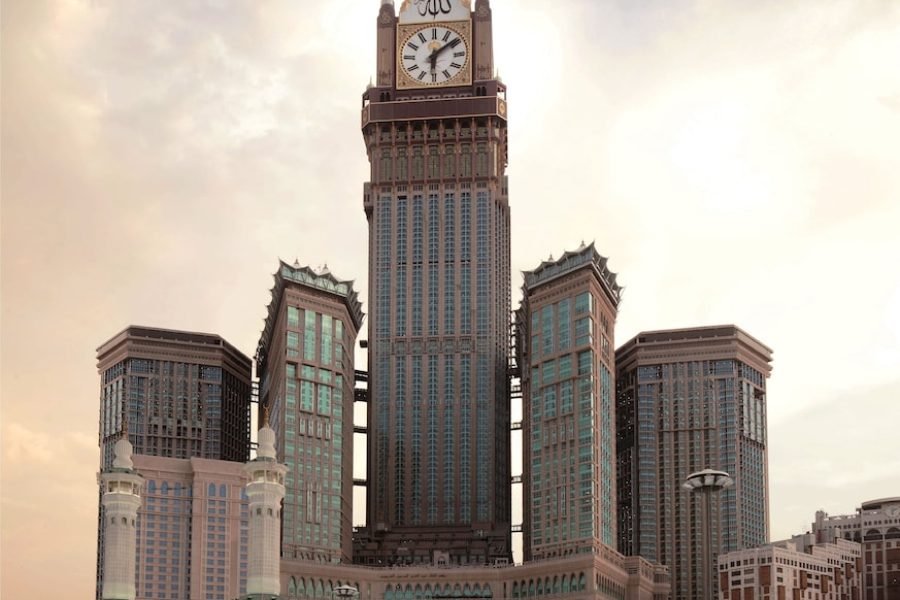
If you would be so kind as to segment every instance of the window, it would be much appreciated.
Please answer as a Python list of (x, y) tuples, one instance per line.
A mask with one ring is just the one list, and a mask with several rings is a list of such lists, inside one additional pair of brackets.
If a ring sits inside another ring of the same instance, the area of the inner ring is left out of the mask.
[(489, 157), (486, 145), (482, 143), (477, 145), (477, 153), (476, 176), (481, 177), (488, 176), (489, 172), (488, 171)]
[(321, 354), (320, 359), (322, 364), (327, 365), (331, 365), (333, 352), (332, 347), (333, 338), (332, 333), (332, 326), (333, 320), (331, 316), (327, 315), (322, 315), (321, 342)]
[(560, 302), (557, 309), (558, 317), (558, 344), (560, 350), (564, 350), (569, 349), (571, 342), (570, 302), (568, 299)]
[(383, 150), (381, 154), (381, 162), (380, 179), (383, 181), (390, 181), (392, 178), (392, 163), (390, 154), (390, 150)]
[(566, 379), (572, 376), (572, 359), (571, 355), (565, 355), (559, 359), (558, 364), (559, 367), (558, 372), (559, 379), (562, 380)]
[(440, 176), (440, 160), (439, 151), (437, 146), (429, 146), (428, 175), (429, 179), (438, 179)]
[(575, 345), (576, 347), (590, 344), (592, 340), (591, 331), (591, 321), (589, 317), (584, 317), (575, 321)]
[(298, 328), (300, 324), (300, 312), (298, 308), (292, 306), (287, 306), (287, 311), (288, 327)]
[(592, 297), (589, 292), (585, 292), (575, 297), (575, 302), (574, 311), (576, 315), (581, 314), (585, 312), (590, 312), (592, 309)]
[(397, 179), (400, 181), (405, 181), (408, 177), (408, 163), (407, 150), (404, 148), (398, 148), (397, 165)]
[(305, 360), (314, 361), (316, 356), (316, 312), (305, 310), (304, 341), (303, 355)]
[(416, 147), (413, 151), (413, 155), (412, 180), (420, 180), (424, 179), (424, 159), (422, 147)]
[(455, 147), (451, 145), (447, 145), (444, 149), (444, 178), (454, 178), (456, 174), (456, 160)]
[(299, 348), (299, 334), (296, 332), (287, 331), (287, 348), (295, 350)]
[(472, 163), (471, 146), (466, 144), (461, 147), (460, 166), (460, 177), (471, 177), (472, 173)]
[(301, 401), (300, 406), (301, 410), (308, 412), (313, 412), (313, 404), (314, 384), (309, 381), (301, 381)]

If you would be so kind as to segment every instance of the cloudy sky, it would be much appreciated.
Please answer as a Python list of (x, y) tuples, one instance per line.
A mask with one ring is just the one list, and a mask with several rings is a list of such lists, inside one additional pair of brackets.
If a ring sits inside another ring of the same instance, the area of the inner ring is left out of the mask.
[[(863, 500), (900, 494), (900, 143), (900, 1), (880, 0), (494, 0), (497, 66), (509, 88), (514, 272), (535, 267), (541, 260), (594, 239), (627, 289), (616, 332), (620, 344), (641, 330), (734, 322), (775, 349), (769, 404), (772, 536), (779, 539), (806, 529), (816, 509), (851, 513)], [(366, 225), (361, 198), (368, 167), (358, 125), (361, 94), (373, 73), (376, 0), (2, 0), (2, 594), (54, 597), (88, 598), (94, 587), (98, 390), (95, 347), (130, 323), (219, 333), (252, 356), (278, 258), (328, 267), (366, 292)]]

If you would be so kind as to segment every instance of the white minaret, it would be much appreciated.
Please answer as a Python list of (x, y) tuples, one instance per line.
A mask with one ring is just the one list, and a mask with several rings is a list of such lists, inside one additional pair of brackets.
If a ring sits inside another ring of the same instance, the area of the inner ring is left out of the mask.
[(249, 559), (246, 598), (272, 600), (277, 599), (280, 594), (280, 559), (281, 503), (285, 495), (284, 478), (287, 467), (276, 462), (275, 433), (266, 422), (258, 432), (258, 444), (257, 457), (246, 464), (245, 469), (250, 477), (250, 481), (245, 487), (249, 501)]
[(102, 580), (102, 600), (134, 600), (136, 596), (135, 575), (136, 553), (136, 522), (138, 510), (142, 503), (141, 494), (143, 479), (134, 469), (132, 458), (133, 447), (125, 436), (115, 444), (115, 457), (112, 468), (99, 474), (98, 479), (102, 493), (103, 516), (105, 521), (104, 532), (104, 558)]

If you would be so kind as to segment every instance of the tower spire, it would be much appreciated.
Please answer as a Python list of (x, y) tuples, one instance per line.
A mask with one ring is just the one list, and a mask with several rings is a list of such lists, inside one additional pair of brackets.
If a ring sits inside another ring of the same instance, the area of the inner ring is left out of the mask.
[(134, 600), (136, 596), (135, 574), (136, 538), (136, 525), (137, 513), (142, 503), (141, 492), (144, 478), (135, 471), (132, 459), (133, 448), (127, 437), (127, 428), (123, 437), (115, 444), (115, 457), (112, 467), (98, 476), (102, 494), (101, 504), (104, 523), (103, 535), (104, 561), (101, 595), (102, 600)]
[(277, 600), (280, 596), (280, 558), (281, 504), (285, 494), (284, 480), (287, 467), (276, 461), (275, 433), (268, 425), (268, 411), (266, 406), (264, 413), (264, 425), (259, 431), (259, 446), (256, 458), (246, 463), (244, 468), (250, 480), (246, 487), (249, 506), (249, 567), (247, 575), (246, 600)]

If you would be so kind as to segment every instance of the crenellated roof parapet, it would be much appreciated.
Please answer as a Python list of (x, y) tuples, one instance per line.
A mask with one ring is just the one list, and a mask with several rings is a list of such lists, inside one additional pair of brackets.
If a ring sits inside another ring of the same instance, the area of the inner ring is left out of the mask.
[(587, 246), (583, 244), (578, 250), (565, 252), (557, 261), (552, 259), (542, 262), (540, 266), (532, 271), (523, 272), (524, 280), (523, 288), (528, 292), (548, 282), (562, 277), (587, 266), (592, 267), (599, 279), (610, 294), (610, 298), (617, 306), (620, 301), (623, 289), (617, 282), (618, 275), (608, 268), (608, 258), (603, 256), (597, 251), (593, 242)]
[(365, 317), (357, 291), (353, 288), (354, 280), (339, 280), (326, 268), (317, 271), (307, 266), (301, 266), (296, 262), (293, 266), (280, 259), (278, 269), (274, 275), (275, 283), (271, 291), (271, 299), (256, 355), (258, 362), (266, 355), (266, 341), (270, 337), (276, 322), (281, 299), (286, 286), (294, 283), (339, 297), (345, 305), (356, 329), (359, 330)]

